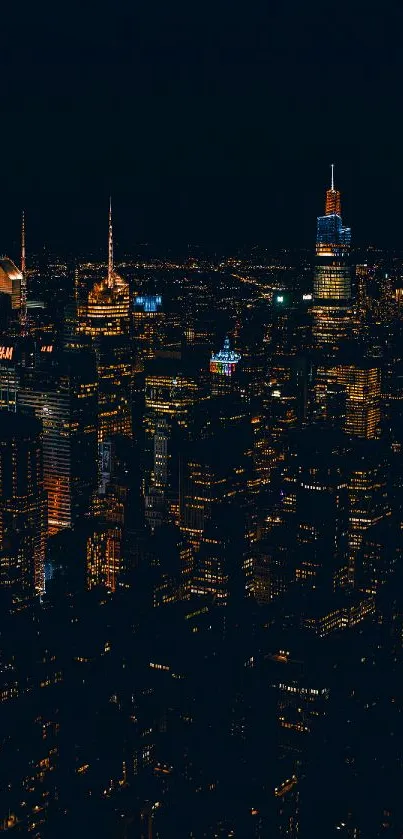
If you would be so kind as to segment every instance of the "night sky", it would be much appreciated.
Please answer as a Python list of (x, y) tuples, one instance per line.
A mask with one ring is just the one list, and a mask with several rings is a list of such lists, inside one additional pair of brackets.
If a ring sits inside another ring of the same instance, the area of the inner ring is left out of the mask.
[(80, 10), (71, 4), (10, 4), (2, 19), (1, 115), (2, 183), (0, 250), (10, 251), (22, 204), (27, 207), (33, 249), (45, 241), (54, 247), (91, 249), (103, 242), (107, 196), (112, 191), (115, 210), (115, 227), (122, 247), (129, 249), (138, 242), (196, 242), (234, 245), (256, 242), (270, 246), (313, 246), (316, 214), (320, 213), (331, 162), (335, 161), (337, 182), (343, 192), (344, 221), (352, 225), (355, 242), (402, 247), (403, 144), (402, 117), (403, 3), (386, 0), (382, 3), (277, 0), (205, 3), (115, 2), (107, 4), (91, 4)]

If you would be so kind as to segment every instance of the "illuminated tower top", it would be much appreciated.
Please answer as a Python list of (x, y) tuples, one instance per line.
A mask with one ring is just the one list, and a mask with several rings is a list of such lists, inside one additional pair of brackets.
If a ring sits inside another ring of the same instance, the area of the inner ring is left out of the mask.
[(341, 216), (341, 196), (340, 191), (335, 189), (334, 184), (334, 164), (331, 164), (331, 184), (330, 189), (327, 190), (326, 195), (325, 211), (325, 215), (331, 215), (336, 214)]
[(351, 239), (351, 229), (343, 226), (341, 215), (341, 207), (340, 192), (334, 188), (334, 163), (331, 166), (331, 185), (326, 194), (325, 215), (318, 217), (317, 224), (316, 252), (318, 256), (335, 257), (342, 257), (346, 256), (349, 250)]
[(222, 375), (230, 376), (234, 373), (237, 363), (241, 360), (241, 355), (230, 348), (230, 342), (227, 335), (224, 342), (224, 347), (216, 353), (212, 354), (210, 362), (210, 372)]
[(97, 335), (116, 335), (128, 332), (129, 326), (129, 313), (130, 297), (128, 283), (115, 271), (113, 263), (112, 207), (110, 198), (109, 206), (108, 229), (108, 264), (107, 275), (100, 282), (96, 282), (89, 292), (87, 305), (82, 307), (80, 314), (81, 325), (80, 330), (95, 337)]

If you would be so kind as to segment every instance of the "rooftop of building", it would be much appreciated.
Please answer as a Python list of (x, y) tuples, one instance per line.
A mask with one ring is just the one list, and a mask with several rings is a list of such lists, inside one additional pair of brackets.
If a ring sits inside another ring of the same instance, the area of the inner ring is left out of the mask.
[(89, 294), (89, 302), (94, 302), (98, 299), (101, 299), (103, 303), (110, 302), (112, 304), (117, 296), (125, 295), (129, 293), (129, 288), (128, 284), (120, 275), (113, 271), (112, 276), (113, 285), (108, 285), (108, 279), (107, 277), (95, 283)]
[(20, 270), (14, 263), (11, 259), (3, 255), (0, 259), (0, 268), (4, 273), (8, 275), (10, 279), (22, 279), (22, 274)]

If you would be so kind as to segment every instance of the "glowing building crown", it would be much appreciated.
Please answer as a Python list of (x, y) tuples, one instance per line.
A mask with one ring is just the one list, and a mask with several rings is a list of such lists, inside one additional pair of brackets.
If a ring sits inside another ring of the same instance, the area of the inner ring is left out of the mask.
[(222, 349), (217, 352), (212, 354), (210, 362), (210, 372), (217, 373), (228, 376), (232, 375), (235, 370), (237, 363), (241, 360), (241, 355), (230, 348), (230, 342), (228, 336), (224, 339), (224, 345)]
[(331, 164), (331, 184), (330, 189), (327, 190), (326, 195), (325, 211), (325, 215), (332, 215), (334, 214), (341, 215), (341, 195), (340, 191), (335, 189), (334, 184), (334, 164)]

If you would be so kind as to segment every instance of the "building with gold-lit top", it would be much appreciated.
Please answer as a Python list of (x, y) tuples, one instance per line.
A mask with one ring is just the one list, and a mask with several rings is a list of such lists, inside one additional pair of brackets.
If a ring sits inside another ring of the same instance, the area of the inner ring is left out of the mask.
[(98, 437), (99, 443), (115, 435), (132, 436), (131, 397), (132, 365), (131, 350), (129, 333), (130, 329), (130, 296), (128, 283), (118, 275), (113, 266), (112, 212), (110, 203), (109, 216), (108, 271), (106, 278), (95, 284), (89, 293), (86, 304), (78, 307), (79, 331), (92, 337), (97, 359), (99, 390), (99, 410)]
[(0, 259), (0, 292), (7, 294), (11, 300), (11, 305), (13, 310), (21, 308), (21, 285), (23, 278), (21, 270), (7, 257), (2, 256)]
[(353, 321), (352, 304), (353, 293), (352, 286), (352, 272), (349, 260), (351, 229), (344, 226), (342, 221), (340, 192), (334, 187), (334, 170), (332, 165), (331, 188), (326, 192), (325, 215), (317, 218), (316, 257), (313, 296), (313, 336), (316, 347), (331, 356), (338, 351), (341, 342), (350, 335)]

